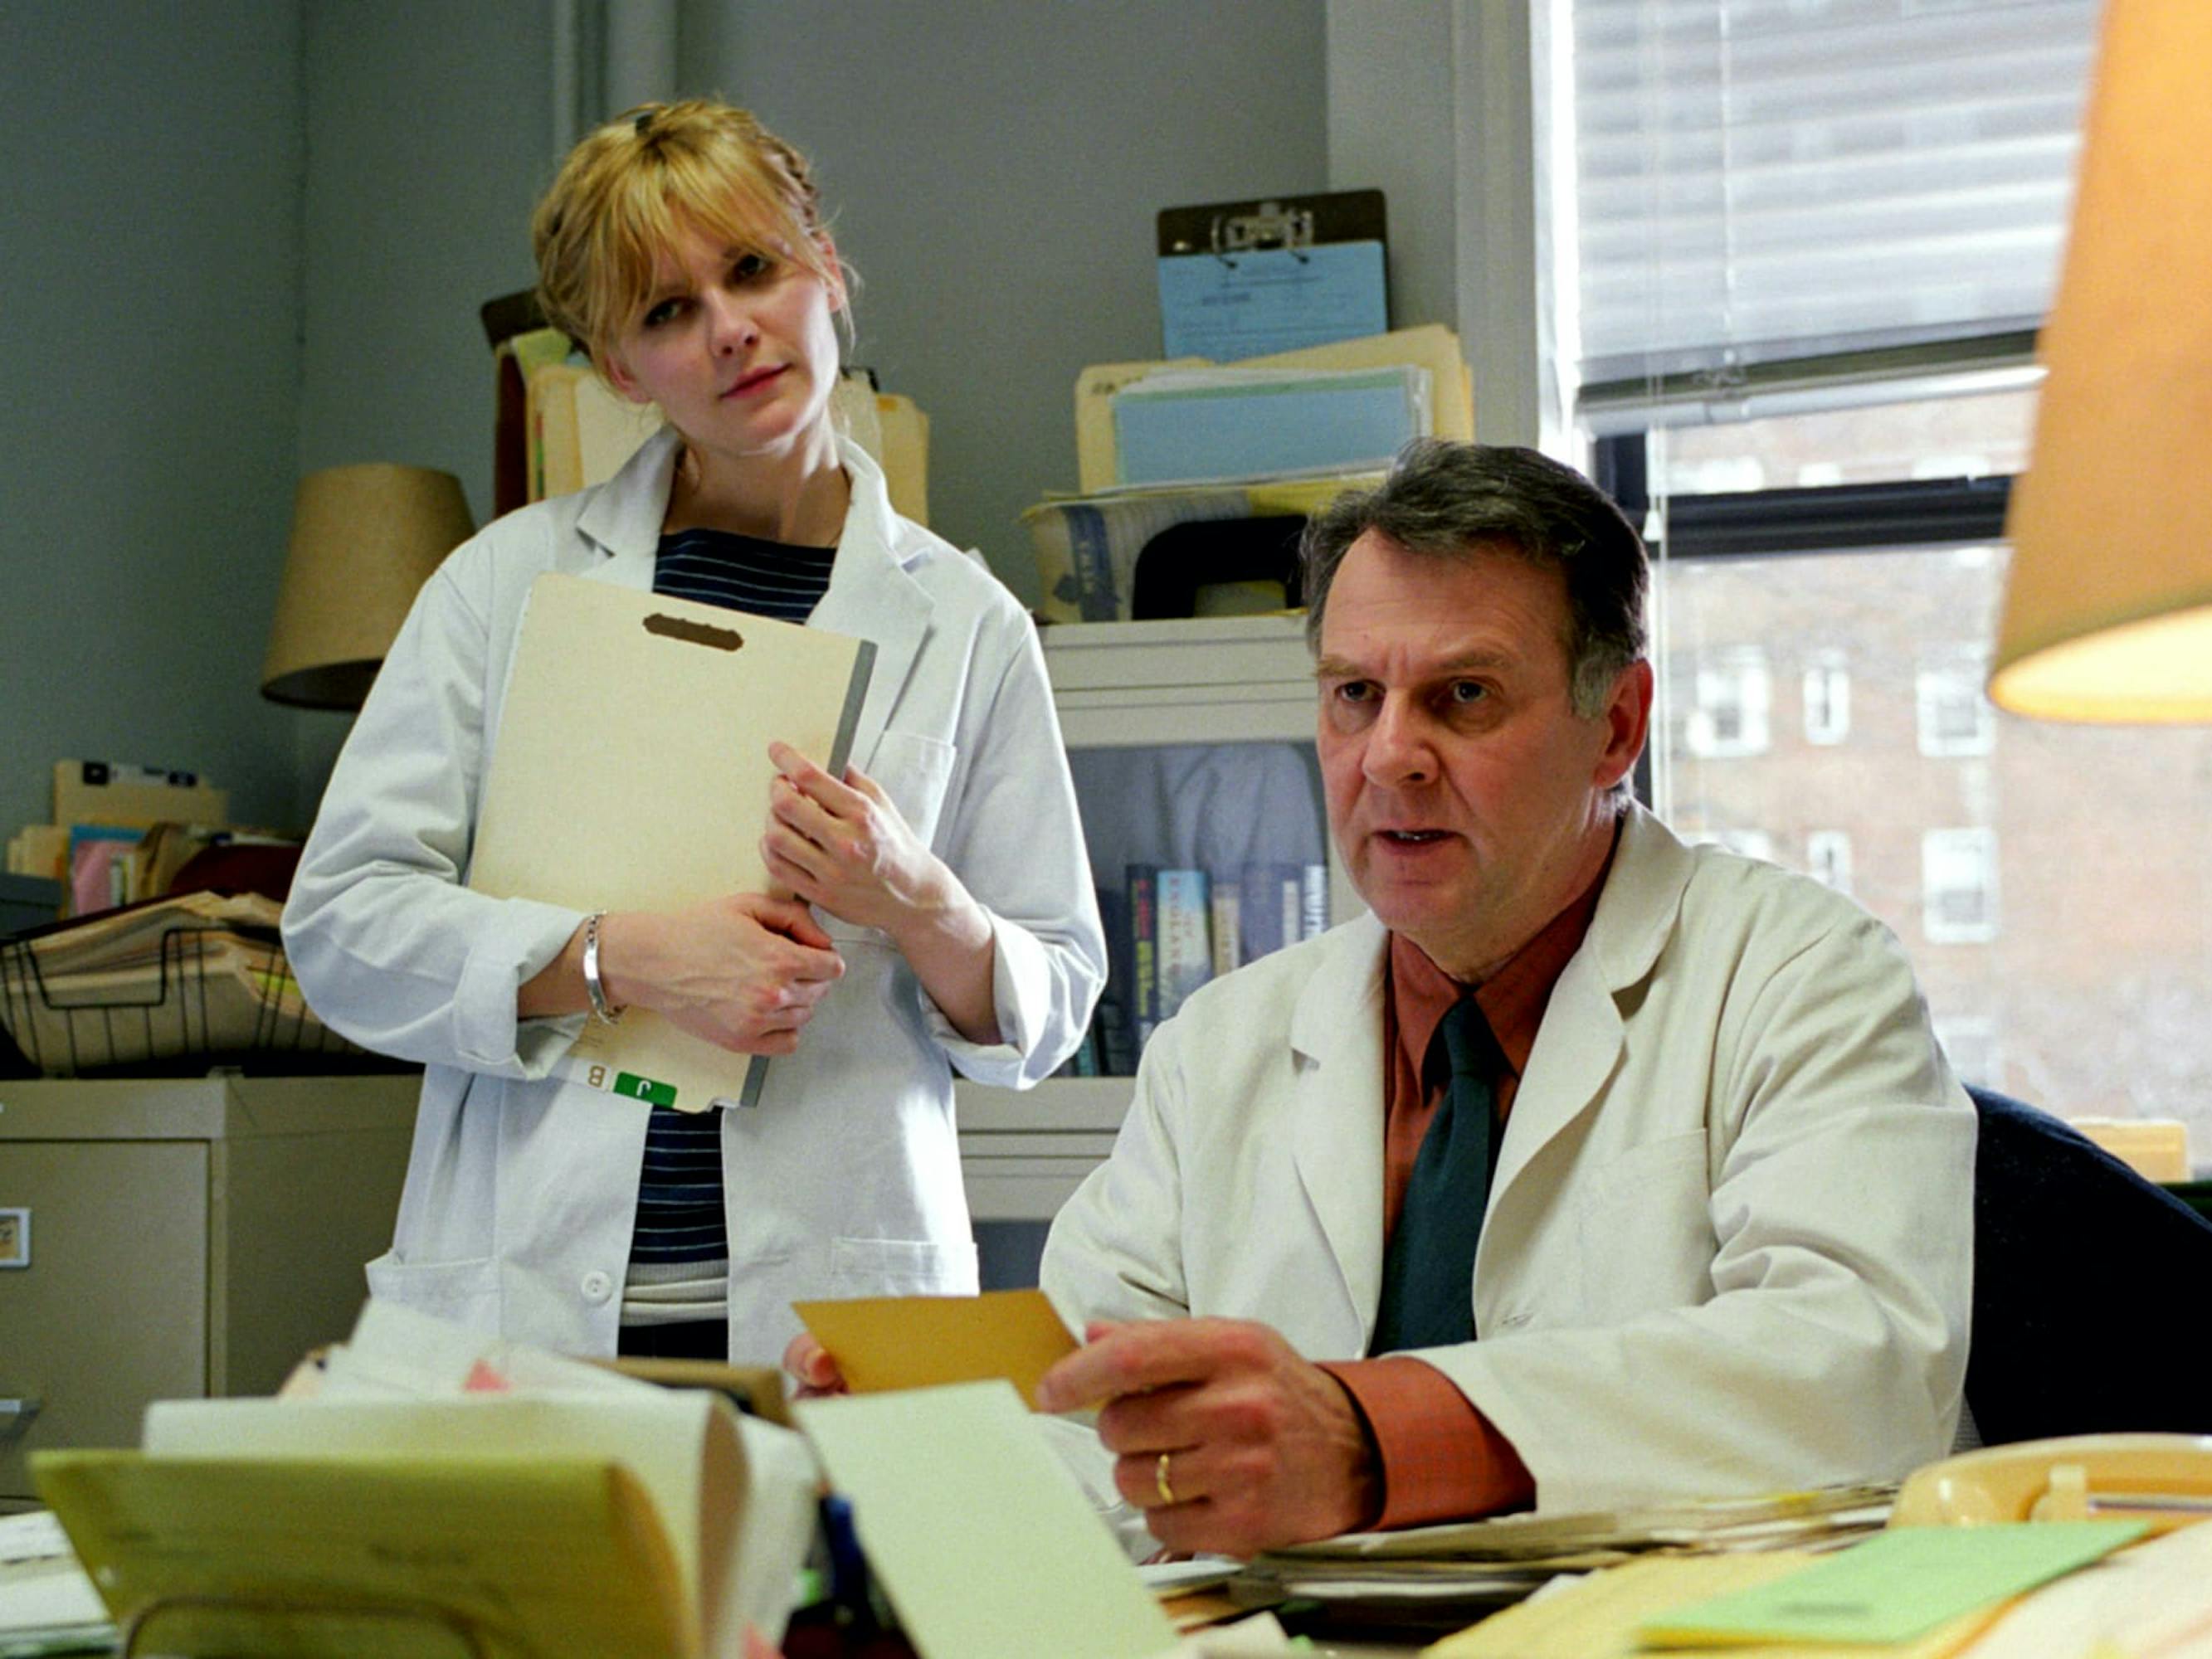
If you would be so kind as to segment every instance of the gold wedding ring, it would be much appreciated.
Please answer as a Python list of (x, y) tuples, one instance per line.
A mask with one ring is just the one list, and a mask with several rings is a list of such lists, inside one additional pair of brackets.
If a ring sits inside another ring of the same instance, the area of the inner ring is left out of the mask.
[(1156, 1487), (1163, 1505), (1171, 1506), (1179, 1502), (1170, 1482), (1170, 1466), (1171, 1453), (1163, 1452), (1158, 1458), (1156, 1468)]

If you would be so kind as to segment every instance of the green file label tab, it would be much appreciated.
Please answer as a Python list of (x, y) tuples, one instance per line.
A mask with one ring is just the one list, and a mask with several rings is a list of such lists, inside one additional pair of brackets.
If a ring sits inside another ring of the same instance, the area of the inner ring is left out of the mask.
[(674, 1107), (677, 1091), (675, 1086), (625, 1072), (617, 1073), (611, 1088), (611, 1092), (638, 1099), (657, 1107)]

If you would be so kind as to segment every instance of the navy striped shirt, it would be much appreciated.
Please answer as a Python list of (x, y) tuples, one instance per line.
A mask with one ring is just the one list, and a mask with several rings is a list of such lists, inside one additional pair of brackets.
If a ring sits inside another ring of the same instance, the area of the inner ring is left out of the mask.
[[(724, 1206), (719, 1112), (689, 1114), (655, 1107), (649, 1120), (630, 1259), (634, 1279), (641, 1267), (655, 1284), (718, 1278), (726, 1273), (728, 1250)], [(658, 593), (737, 609), (787, 622), (805, 623), (828, 587), (836, 549), (789, 545), (726, 532), (695, 528), (665, 535), (658, 549), (653, 590)]]

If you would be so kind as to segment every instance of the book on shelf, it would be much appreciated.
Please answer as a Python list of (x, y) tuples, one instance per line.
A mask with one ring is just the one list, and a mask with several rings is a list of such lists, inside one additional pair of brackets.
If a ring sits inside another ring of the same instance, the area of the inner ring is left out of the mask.
[(1100, 909), (1108, 928), (1110, 975), (1095, 1019), (1101, 1075), (1128, 1075), (1149, 1036), (1201, 984), (1289, 944), (1316, 936), (1327, 926), (1327, 866), (1318, 863), (1255, 861), (1238, 868), (1208, 869), (1135, 862), (1125, 866), (1125, 885), (1118, 894), (1100, 889)]
[(1234, 970), (1242, 962), (1241, 908), (1242, 905), (1241, 882), (1236, 873), (1215, 873), (1209, 877), (1209, 921), (1212, 956), (1212, 973), (1217, 978)]
[(1054, 1076), (1066, 1078), (1089, 1078), (1102, 1075), (1102, 1049), (1098, 1012), (1094, 1012), (1093, 1018), (1086, 1026), (1076, 1049), (1054, 1070)]
[(1133, 1076), (1136, 1066), (1130, 988), (1133, 976), (1127, 888), (1101, 885), (1096, 890), (1107, 952), (1107, 979), (1093, 1014), (1092, 1027), (1097, 1035), (1101, 1075), (1121, 1077)]
[(1302, 879), (1299, 938), (1303, 940), (1318, 937), (1328, 929), (1328, 867), (1322, 864), (1310, 863), (1302, 866)]
[(1243, 958), (1249, 962), (1291, 944), (1316, 936), (1326, 928), (1328, 896), (1327, 868), (1323, 864), (1280, 861), (1248, 863), (1242, 872), (1240, 918)]
[(1207, 874), (1203, 869), (1162, 868), (1157, 877), (1155, 903), (1158, 939), (1155, 956), (1157, 1018), (1163, 1022), (1178, 1012), (1185, 1000), (1212, 975), (1212, 954), (1209, 934), (1210, 911)]
[(1139, 1054), (1158, 1024), (1157, 890), (1159, 866), (1133, 863), (1127, 867), (1127, 898), (1131, 970), (1129, 989), (1133, 1047)]

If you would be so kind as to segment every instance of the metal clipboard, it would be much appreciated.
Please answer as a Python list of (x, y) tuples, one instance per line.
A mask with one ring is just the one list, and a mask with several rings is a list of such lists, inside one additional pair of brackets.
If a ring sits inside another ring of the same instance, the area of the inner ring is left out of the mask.
[(1220, 363), (1382, 333), (1389, 329), (1384, 193), (1373, 189), (1169, 208), (1158, 215), (1158, 277), (1165, 357), (1201, 356)]

